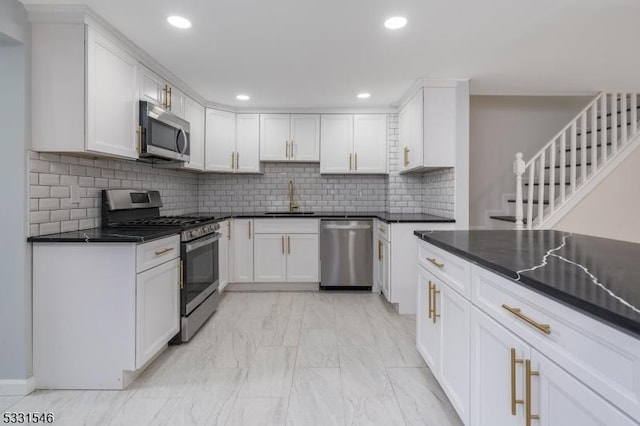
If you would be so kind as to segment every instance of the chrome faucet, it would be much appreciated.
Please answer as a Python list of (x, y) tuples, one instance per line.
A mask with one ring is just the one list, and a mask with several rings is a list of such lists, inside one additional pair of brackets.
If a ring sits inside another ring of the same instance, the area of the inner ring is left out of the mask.
[(288, 186), (289, 207), (289, 211), (292, 212), (298, 210), (298, 206), (294, 201), (294, 193), (295, 195), (293, 180), (290, 180)]

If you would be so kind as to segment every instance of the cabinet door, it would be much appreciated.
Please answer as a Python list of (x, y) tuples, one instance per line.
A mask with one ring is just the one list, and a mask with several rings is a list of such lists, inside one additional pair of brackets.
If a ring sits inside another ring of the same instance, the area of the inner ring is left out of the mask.
[(292, 282), (319, 282), (319, 234), (290, 234), (286, 236), (287, 268), (287, 281)]
[(204, 149), (205, 109), (194, 100), (190, 98), (185, 98), (184, 119), (190, 123), (190, 160), (183, 166), (186, 168), (200, 171), (204, 170)]
[(320, 169), (321, 173), (351, 173), (353, 169), (353, 116), (344, 114), (325, 114), (321, 116), (321, 158)]
[(138, 159), (137, 146), (138, 108), (137, 61), (131, 56), (94, 30), (87, 28), (87, 131), (86, 149), (90, 151), (134, 159)]
[(398, 119), (398, 158), (399, 170), (403, 171), (408, 169), (410, 164), (409, 162), (408, 151), (411, 147), (411, 141), (410, 137), (411, 133), (411, 119), (410, 104), (408, 104), (399, 112)]
[(290, 118), (289, 114), (260, 114), (260, 161), (285, 161), (289, 159), (290, 155), (289, 147), (290, 137)]
[(219, 276), (219, 291), (222, 292), (229, 282), (229, 245), (230, 235), (229, 230), (230, 224), (230, 220), (227, 220), (220, 223), (220, 230), (221, 238), (219, 239), (218, 250)]
[(243, 173), (260, 173), (260, 160), (259, 156), (260, 148), (260, 125), (259, 114), (237, 114), (236, 119), (236, 172)]
[(439, 298), (437, 298), (436, 313), (440, 315), (441, 326), (440, 355), (440, 373), (439, 380), (442, 387), (465, 425), (469, 423), (469, 416), (470, 380), (469, 376), (470, 350), (470, 319), (471, 303), (460, 295), (445, 283), (438, 281), (436, 285), (436, 291), (439, 291)]
[(233, 219), (232, 226), (233, 274), (234, 282), (254, 282), (254, 277), (253, 271), (254, 263), (254, 259), (253, 220), (241, 219)]
[(205, 170), (209, 171), (230, 172), (234, 171), (235, 159), (235, 114), (223, 111), (212, 109), (206, 109), (206, 116), (205, 143)]
[(282, 234), (256, 234), (254, 241), (254, 280), (257, 282), (286, 282), (286, 237)]
[(320, 116), (307, 114), (294, 114), (290, 116), (290, 140), (291, 142), (289, 154), (289, 159), (295, 161), (318, 162), (320, 159)]
[[(529, 347), (512, 333), (475, 307), (471, 307), (471, 369), (470, 373), (471, 381), (471, 425), (483, 425), (520, 426), (525, 424), (524, 389), (524, 359), (528, 359), (530, 355)], [(512, 366), (512, 349), (514, 353), (514, 360), (519, 361)], [(521, 402), (512, 405), (514, 399)]]
[(169, 85), (167, 109), (172, 113), (177, 116), (184, 119), (185, 117), (185, 109), (186, 95), (175, 87)]
[(424, 97), (423, 132), (422, 145), (424, 148), (422, 163), (425, 167), (455, 167), (456, 134), (456, 121), (457, 117), (456, 102), (456, 93), (457, 91), (455, 87), (433, 87), (424, 89)]
[(437, 280), (428, 272), (421, 267), (418, 267), (418, 297), (417, 320), (416, 341), (417, 347), (423, 358), (436, 377), (439, 373), (438, 368), (440, 364), (440, 326), (441, 322), (439, 318), (433, 319), (430, 309), (435, 304), (438, 311), (440, 306), (439, 295), (434, 295), (429, 289)]
[(424, 113), (423, 100), (424, 99), (423, 90), (420, 90), (413, 98), (410, 103), (410, 125), (409, 129), (410, 149), (408, 153), (408, 157), (409, 163), (406, 169), (415, 169), (423, 166), (423, 147), (424, 143), (423, 128)]
[(179, 330), (179, 259), (174, 259), (137, 275), (136, 286), (136, 368), (140, 368), (160, 350)]
[(584, 426), (609, 425), (624, 426), (637, 424), (608, 402), (563, 369), (535, 350), (531, 350), (531, 367), (533, 371), (537, 371), (539, 376), (531, 376), (531, 388), (532, 402), (531, 413), (540, 417), (537, 425), (546, 426), (580, 425)]
[(147, 68), (139, 64), (140, 80), (140, 99), (154, 104), (159, 106), (163, 106), (164, 96), (162, 89), (164, 86), (164, 80), (159, 76)]
[(354, 116), (353, 144), (354, 158), (354, 172), (364, 174), (387, 173), (387, 160), (388, 156), (387, 143), (387, 118), (386, 114), (364, 114)]

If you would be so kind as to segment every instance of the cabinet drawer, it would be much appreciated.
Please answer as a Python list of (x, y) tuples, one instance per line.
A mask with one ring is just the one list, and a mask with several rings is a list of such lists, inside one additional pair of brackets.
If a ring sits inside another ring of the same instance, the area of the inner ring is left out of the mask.
[(180, 237), (177, 235), (141, 244), (137, 246), (136, 263), (136, 268), (137, 274), (141, 272), (180, 256)]
[(470, 299), (471, 264), (468, 262), (456, 256), (423, 241), (419, 241), (418, 250), (418, 261), (421, 266), (443, 279), (455, 290), (466, 298)]
[(294, 219), (256, 219), (254, 222), (254, 231), (256, 234), (263, 233), (272, 233), (291, 234), (302, 233), (319, 234), (319, 226), (318, 219), (300, 219), (296, 218)]
[[(640, 418), (640, 341), (605, 324), (498, 275), (473, 264), (472, 302), (480, 309), (492, 317), (563, 368), (634, 418)], [(536, 325), (548, 326), (549, 335), (542, 331)]]

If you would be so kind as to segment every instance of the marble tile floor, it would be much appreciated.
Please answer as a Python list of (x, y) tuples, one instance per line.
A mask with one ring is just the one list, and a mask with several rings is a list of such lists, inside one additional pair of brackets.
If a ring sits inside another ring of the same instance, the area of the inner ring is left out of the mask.
[(323, 292), (228, 292), (223, 294), (218, 311), (188, 344), (170, 347), (125, 391), (37, 391), (23, 398), (0, 398), (0, 411), (52, 411), (55, 415), (55, 425), (302, 425), (385, 425), (418, 425), (437, 426), (462, 425), (442, 390), (415, 348), (415, 316), (401, 316), (379, 295), (368, 293)]

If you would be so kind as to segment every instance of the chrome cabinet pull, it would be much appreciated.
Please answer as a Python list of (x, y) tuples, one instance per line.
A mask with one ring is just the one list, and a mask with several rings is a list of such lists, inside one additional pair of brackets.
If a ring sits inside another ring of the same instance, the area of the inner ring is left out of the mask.
[(231, 154), (232, 158), (232, 164), (231, 166), (233, 171), (235, 169), (235, 165), (234, 162), (235, 158), (235, 154), (234, 152), (231, 153), (232, 155)]
[(520, 319), (527, 323), (531, 325), (540, 331), (550, 336), (551, 332), (550, 325), (548, 324), (541, 324), (521, 313), (521, 308), (514, 308), (509, 306), (505, 304), (502, 304), (502, 307)]
[(516, 349), (511, 347), (511, 364), (510, 368), (511, 378), (511, 409), (512, 415), (516, 416), (516, 405), (525, 403), (522, 399), (517, 399), (516, 392), (516, 364), (522, 364), (524, 359), (518, 359), (516, 356)]
[(439, 268), (443, 268), (445, 265), (446, 264), (437, 261), (436, 258), (426, 258), (427, 260)]
[(227, 223), (228, 231), (228, 240), (231, 240), (231, 223), (230, 219)]
[(286, 150), (285, 157), (287, 160), (289, 157), (289, 142), (287, 141), (285, 141), (286, 146)]
[(288, 254), (291, 254), (291, 247), (290, 236), (287, 236), (287, 250)]
[(251, 227), (251, 223), (249, 220), (248, 225), (248, 238), (251, 239), (252, 237)]
[(354, 156), (355, 160), (355, 171), (357, 171), (358, 167), (358, 157), (356, 152)]
[(240, 169), (239, 168), (239, 154), (240, 153), (236, 152), (236, 170)]
[(281, 238), (282, 248), (282, 254), (285, 254), (285, 238), (283, 234)]
[(539, 372), (531, 370), (531, 361), (526, 359), (525, 364), (525, 401), (526, 399), (525, 408), (526, 426), (531, 426), (531, 420), (539, 420), (540, 416), (537, 414), (532, 414), (531, 399), (531, 380), (533, 376), (539, 376)]
[(352, 159), (353, 155), (351, 152), (349, 155), (349, 171), (352, 171)]

